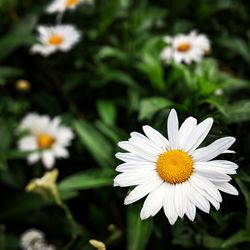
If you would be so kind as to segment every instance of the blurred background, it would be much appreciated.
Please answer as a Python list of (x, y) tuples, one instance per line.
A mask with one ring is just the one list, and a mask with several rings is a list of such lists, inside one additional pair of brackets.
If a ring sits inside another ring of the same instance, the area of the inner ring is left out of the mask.
[[(75, 10), (65, 12), (61, 23), (74, 25), (82, 34), (82, 40), (66, 53), (58, 52), (46, 57), (29, 53), (31, 46), (37, 42), (37, 25), (56, 25), (57, 15), (44, 13), (51, 0), (0, 0), (0, 205), (0, 249), (12, 250), (20, 248), (20, 236), (27, 230), (35, 228), (44, 232), (47, 241), (58, 249), (71, 249), (80, 250), (95, 249), (89, 243), (90, 238), (105, 242), (107, 249), (126, 249), (130, 250), (159, 249), (250, 249), (250, 172), (249, 167), (250, 75), (249, 71), (250, 57), (250, 5), (247, 1), (225, 0), (216, 1), (206, 0), (193, 1), (189, 0), (96, 0), (92, 3), (79, 5)], [(208, 142), (228, 134), (237, 138), (234, 147), (236, 154), (224, 157), (235, 161), (239, 166), (238, 174), (232, 182), (240, 192), (239, 196), (223, 195), (223, 202), (220, 210), (211, 209), (210, 215), (198, 211), (195, 221), (191, 222), (187, 219), (179, 220), (171, 227), (162, 211), (153, 218), (142, 222), (139, 217), (142, 201), (128, 206), (122, 205), (129, 188), (113, 188), (113, 179), (116, 175), (115, 168), (119, 164), (114, 155), (118, 151), (117, 142), (128, 139), (130, 131), (141, 131), (142, 125), (148, 124), (166, 135), (166, 118), (172, 106), (178, 111), (181, 122), (189, 115), (195, 116), (200, 121), (211, 115), (215, 120)], [(69, 159), (57, 160), (55, 167), (59, 173), (57, 185), (62, 202), (58, 203), (51, 193), (45, 196), (35, 192), (26, 192), (25, 188), (32, 179), (41, 177), (46, 171), (40, 162), (31, 167), (26, 161), (27, 153), (19, 151), (16, 144), (20, 136), (16, 131), (23, 117), (30, 112), (61, 117), (65, 125), (73, 129), (75, 137), (69, 149), (70, 155)], [(160, 60), (160, 54), (165, 45), (162, 38), (167, 35), (190, 32), (192, 29), (208, 36), (211, 42), (211, 50), (202, 62), (190, 64), (168, 65)]]

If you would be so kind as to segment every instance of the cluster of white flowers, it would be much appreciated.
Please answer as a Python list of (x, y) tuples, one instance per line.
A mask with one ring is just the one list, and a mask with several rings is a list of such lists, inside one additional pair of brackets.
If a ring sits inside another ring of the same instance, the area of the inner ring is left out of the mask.
[(131, 186), (136, 186), (129, 194), (124, 201), (125, 205), (133, 203), (147, 196), (140, 214), (141, 219), (145, 219), (155, 215), (163, 208), (166, 216), (171, 224), (175, 223), (178, 217), (182, 218), (185, 214), (192, 222), (196, 214), (196, 207), (208, 214), (210, 209), (210, 203), (218, 210), (222, 201), (222, 197), (219, 190), (236, 196), (239, 192), (228, 182), (232, 179), (229, 175), (235, 174), (238, 167), (235, 163), (224, 160), (212, 160), (217, 156), (224, 153), (233, 153), (228, 150), (235, 141), (234, 137), (225, 137), (217, 140), (205, 147), (198, 148), (208, 134), (213, 124), (213, 119), (209, 118), (198, 124), (196, 119), (192, 117), (188, 117), (180, 127), (176, 111), (171, 109), (168, 119), (167, 127), (168, 139), (150, 126), (144, 126), (143, 129), (146, 136), (140, 133), (135, 132), (131, 133), (131, 138), (127, 141), (119, 142), (118, 146), (129, 152), (127, 153), (117, 153), (116, 157), (125, 162), (117, 167), (116, 170), (121, 173), (114, 179), (114, 186), (126, 187)]
[(197, 31), (193, 31), (188, 34), (179, 34), (173, 37), (169, 37), (169, 36), (164, 37), (164, 40), (167, 45), (163, 50), (161, 53), (161, 58), (166, 62), (170, 62), (172, 61), (178, 64), (183, 62), (187, 64), (189, 64), (193, 62), (200, 62), (205, 54), (210, 51), (210, 42), (208, 38), (204, 35), (202, 34), (197, 34)]
[(32, 46), (31, 51), (33, 53), (38, 53), (44, 56), (48, 56), (53, 53), (57, 51), (67, 52), (81, 39), (81, 35), (79, 31), (72, 25), (68, 24), (60, 24), (60, 21), (64, 12), (67, 10), (75, 10), (80, 3), (91, 4), (94, 2), (91, 0), (55, 0), (47, 7), (46, 12), (49, 13), (58, 13), (58, 17), (57, 20), (59, 21), (57, 25), (53, 26), (46, 26), (42, 25), (37, 27), (38, 35), (38, 39), (39, 43)]
[(25, 250), (53, 250), (57, 249), (53, 246), (47, 244), (44, 233), (38, 230), (34, 229), (30, 229), (22, 234), (20, 240), (20, 244), (22, 249)]

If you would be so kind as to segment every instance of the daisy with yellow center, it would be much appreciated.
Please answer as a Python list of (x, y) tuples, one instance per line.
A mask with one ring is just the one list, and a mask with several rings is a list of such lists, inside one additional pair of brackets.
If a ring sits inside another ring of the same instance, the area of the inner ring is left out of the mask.
[(170, 37), (166, 36), (164, 39), (167, 45), (163, 50), (161, 54), (161, 57), (163, 61), (169, 62), (173, 61), (176, 63), (180, 63), (185, 62), (183, 63), (189, 64), (194, 61), (194, 62), (198, 62), (202, 60), (203, 56), (210, 50), (210, 43), (208, 39), (205, 35), (199, 34), (198, 34), (194, 31), (193, 31), (188, 34), (181, 34), (177, 35), (174, 37)]
[(58, 12), (62, 13), (66, 11), (67, 10), (73, 10), (77, 8), (80, 4), (93, 4), (93, 0), (54, 0), (47, 8), (46, 12), (49, 13), (53, 13)]
[(192, 222), (196, 214), (196, 207), (208, 214), (210, 209), (210, 203), (218, 210), (222, 201), (220, 191), (234, 195), (238, 194), (237, 190), (228, 182), (231, 180), (230, 174), (235, 174), (238, 167), (235, 163), (224, 160), (213, 160), (214, 158), (223, 153), (233, 152), (228, 150), (235, 140), (233, 137), (225, 137), (217, 140), (205, 147), (198, 148), (208, 134), (213, 124), (213, 119), (209, 117), (198, 125), (196, 119), (192, 117), (188, 117), (180, 127), (176, 111), (173, 108), (169, 114), (167, 127), (168, 133), (168, 139), (150, 126), (144, 126), (143, 129), (146, 135), (135, 132), (131, 132), (131, 138), (127, 141), (117, 143), (120, 147), (129, 153), (117, 153), (116, 157), (125, 162), (117, 167), (116, 170), (121, 173), (114, 178), (114, 186), (126, 187), (131, 186), (136, 186), (129, 194), (126, 198), (124, 203), (127, 205), (137, 201), (143, 197), (147, 196), (140, 214), (142, 220), (155, 215), (163, 208), (166, 216), (171, 224), (175, 223), (178, 217), (182, 218), (185, 214)]
[(66, 52), (70, 50), (77, 42), (79, 42), (81, 36), (79, 32), (79, 31), (76, 30), (74, 26), (70, 25), (58, 25), (53, 27), (41, 26), (38, 27), (39, 36), (38, 39), (40, 43), (41, 44), (36, 44), (31, 48), (31, 52), (35, 53), (39, 53), (44, 56), (47, 56), (58, 51)]
[(28, 163), (33, 164), (41, 159), (45, 167), (49, 169), (53, 167), (55, 162), (55, 158), (68, 158), (69, 154), (66, 148), (70, 145), (71, 141), (73, 138), (73, 133), (71, 129), (64, 126), (60, 125), (61, 121), (58, 117), (51, 119), (47, 116), (41, 116), (37, 114), (31, 114), (27, 115), (21, 122), (18, 130), (28, 131), (27, 135), (20, 139), (18, 146), (20, 150), (25, 151), (32, 151), (28, 157)]

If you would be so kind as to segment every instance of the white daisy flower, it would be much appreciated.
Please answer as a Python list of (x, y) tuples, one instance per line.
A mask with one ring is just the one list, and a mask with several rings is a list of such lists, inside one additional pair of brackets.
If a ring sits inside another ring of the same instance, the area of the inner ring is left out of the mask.
[(29, 229), (22, 234), (20, 238), (20, 245), (23, 250), (43, 250), (55, 250), (55, 247), (51, 245), (48, 245), (46, 242), (44, 233), (36, 229)]
[(60, 125), (61, 120), (58, 116), (52, 119), (45, 115), (40, 116), (40, 115), (33, 113), (29, 114), (22, 120), (18, 130), (24, 130), (28, 132), (28, 134), (19, 140), (18, 145), (19, 149), (23, 151), (35, 151), (31, 152), (27, 159), (29, 164), (33, 164), (41, 159), (46, 168), (49, 169), (53, 167), (55, 163), (55, 158), (69, 158), (69, 153), (66, 148), (70, 145), (72, 140), (74, 136), (72, 131), (70, 128)]
[(204, 35), (200, 34), (199, 35), (195, 32), (197, 31), (193, 31), (188, 34), (180, 34), (173, 37), (165, 36), (164, 40), (168, 45), (161, 53), (161, 57), (163, 61), (169, 62), (173, 60), (174, 62), (178, 64), (183, 62), (189, 64), (194, 61), (197, 62), (201, 61), (205, 53), (207, 53), (210, 49), (210, 42), (208, 38)]
[(81, 36), (79, 32), (74, 26), (70, 25), (57, 25), (55, 26), (39, 26), (38, 29), (39, 35), (38, 39), (40, 43), (41, 44), (36, 44), (32, 46), (31, 51), (31, 52), (35, 53), (39, 53), (43, 55), (43, 56), (47, 56), (57, 51), (67, 52), (68, 51), (78, 42), (79, 42)]
[(93, 0), (55, 0), (47, 7), (46, 12), (48, 13), (63, 12), (69, 9), (72, 10), (74, 10), (79, 4), (83, 3), (88, 4), (92, 4), (93, 2)]
[(196, 212), (196, 207), (209, 214), (210, 206), (210, 202), (218, 211), (222, 198), (219, 190), (234, 195), (238, 195), (237, 190), (228, 182), (232, 179), (228, 174), (235, 174), (238, 167), (235, 163), (224, 160), (212, 160), (222, 153), (229, 153), (228, 148), (235, 142), (235, 138), (231, 137), (225, 137), (217, 140), (205, 147), (198, 148), (208, 134), (213, 124), (213, 119), (209, 118), (198, 124), (196, 119), (192, 117), (187, 118), (179, 129), (179, 124), (176, 111), (173, 108), (169, 114), (167, 127), (168, 135), (168, 139), (150, 126), (144, 126), (143, 129), (146, 135), (135, 132), (131, 133), (131, 138), (127, 141), (117, 143), (120, 147), (129, 153), (117, 153), (116, 157), (125, 162), (117, 167), (116, 170), (123, 173), (116, 176), (114, 180), (114, 186), (126, 187), (131, 186), (136, 186), (128, 195), (124, 201), (125, 205), (133, 203), (146, 196), (147, 196), (140, 214), (141, 219), (145, 219), (155, 215), (163, 208), (166, 216), (171, 224), (175, 223), (178, 217), (182, 218), (185, 214), (193, 222)]

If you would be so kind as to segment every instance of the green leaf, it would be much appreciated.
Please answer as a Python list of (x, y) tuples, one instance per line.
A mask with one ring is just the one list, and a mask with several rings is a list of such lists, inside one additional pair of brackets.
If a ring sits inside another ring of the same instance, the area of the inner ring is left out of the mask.
[(142, 100), (140, 104), (139, 119), (140, 120), (148, 119), (152, 118), (155, 114), (157, 112), (165, 108), (172, 106), (173, 103), (170, 101), (162, 97), (150, 97), (152, 98), (148, 98), (142, 99)]
[(118, 143), (124, 135), (126, 133), (123, 133), (115, 127), (109, 126), (100, 121), (97, 121), (95, 124), (98, 129), (108, 138), (114, 143)]
[(204, 234), (202, 238), (203, 242), (203, 247), (205, 247), (207, 249), (220, 249), (224, 241), (223, 239), (216, 237), (206, 234)]
[(113, 47), (107, 46), (105, 46), (101, 48), (98, 53), (97, 56), (98, 59), (105, 59), (110, 57), (112, 58), (116, 58), (120, 60), (125, 60), (127, 57), (126, 53), (123, 53), (125, 52), (121, 50)]
[(224, 242), (222, 245), (222, 248), (225, 249), (233, 246), (240, 243), (246, 242), (250, 242), (250, 235), (249, 231), (245, 230), (240, 230), (240, 231), (230, 237), (226, 240)]
[(147, 52), (144, 52), (142, 55), (142, 62), (137, 63), (137, 68), (141, 70), (143, 73), (147, 75), (150, 81), (150, 82), (154, 88), (161, 91), (165, 89), (166, 88), (165, 84), (164, 75), (164, 69), (161, 62), (158, 55), (158, 57), (157, 57)]
[(140, 218), (140, 206), (137, 204), (135, 204), (128, 207), (127, 218), (127, 238), (127, 250), (142, 250), (146, 249), (147, 244), (151, 235), (153, 227), (153, 223), (152, 219), (143, 220), (143, 222)]
[(108, 167), (113, 166), (114, 160), (113, 152), (113, 148), (109, 142), (96, 128), (91, 125), (86, 121), (76, 121), (72, 123), (79, 137), (81, 142), (86, 148), (99, 165), (103, 167)]
[(1, 50), (0, 57), (0, 59), (3, 59), (9, 55), (12, 51), (21, 46), (26, 45), (30, 46), (31, 45), (35, 42), (34, 36), (32, 35), (32, 31), (34, 27), (37, 22), (37, 18), (34, 14), (29, 16), (25, 17), (17, 24), (14, 27), (8, 34), (0, 39), (0, 48), (5, 48)]
[(66, 191), (83, 190), (93, 188), (97, 188), (109, 186), (112, 186), (113, 182), (114, 174), (112, 171), (103, 169), (90, 169), (92, 170), (88, 170), (76, 173), (72, 175), (67, 177), (60, 182), (59, 185), (60, 190)]
[[(37, 211), (37, 210), (50, 205), (55, 204), (55, 202), (53, 198), (49, 197), (45, 199), (40, 196), (39, 194), (31, 193), (22, 193), (14, 197), (9, 201), (3, 206), (2, 207), (0, 211), (0, 219), (2, 220), (19, 218), (23, 215), (25, 214), (29, 214), (33, 211)], [(67, 200), (77, 196), (77, 192), (72, 191), (60, 190), (59, 189), (62, 200)]]
[(227, 111), (228, 115), (228, 117), (226, 120), (226, 122), (231, 123), (237, 123), (241, 122), (248, 121), (250, 120), (250, 101), (248, 100), (244, 100), (235, 103), (229, 106), (228, 107)]
[(211, 97), (201, 102), (201, 104), (204, 103), (208, 103), (214, 106), (215, 107), (227, 118), (229, 117), (229, 115), (227, 111), (227, 104), (224, 99), (221, 98), (216, 96), (211, 96)]
[(11, 67), (0, 67), (0, 79), (5, 79), (11, 77), (16, 77), (20, 76), (24, 74), (24, 71), (23, 70)]
[(112, 101), (106, 100), (98, 100), (97, 103), (97, 108), (99, 115), (104, 123), (108, 125), (113, 126), (115, 123), (116, 118), (117, 114), (116, 106), (115, 105)]
[(224, 38), (218, 39), (218, 43), (220, 43), (220, 45), (224, 47), (230, 51), (235, 53), (236, 55), (240, 55), (246, 62), (250, 62), (250, 50), (249, 46), (243, 39), (236, 37), (231, 37), (229, 40), (228, 37), (226, 37)]
[(244, 196), (247, 209), (246, 218), (246, 226), (245, 224), (246, 230), (247, 228), (250, 233), (250, 196), (249, 187), (248, 189), (246, 185), (245, 185), (243, 181), (242, 181), (238, 178), (236, 178), (236, 181), (242, 192)]
[(106, 67), (108, 66), (100, 66), (99, 69), (100, 78), (96, 84), (98, 84), (98, 86), (101, 84), (106, 84), (112, 82), (118, 83), (132, 87), (134, 87), (138, 88), (138, 85), (136, 81), (128, 74), (120, 70), (115, 70), (108, 68)]

